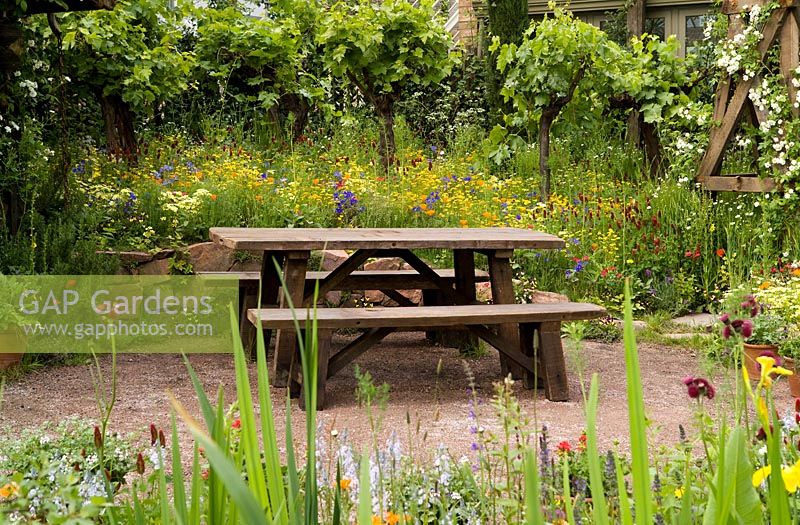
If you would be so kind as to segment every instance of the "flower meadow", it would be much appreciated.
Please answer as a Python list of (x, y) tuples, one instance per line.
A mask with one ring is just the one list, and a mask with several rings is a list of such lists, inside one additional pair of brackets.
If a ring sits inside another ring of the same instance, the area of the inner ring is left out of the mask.
[[(596, 422), (600, 381), (596, 373), (584, 386), (586, 429), (572, 440), (552, 442), (547, 429), (522, 411), (514, 396), (511, 378), (497, 383), (492, 399), (482, 401), (472, 389), (464, 424), (474, 438), (467, 455), (456, 456), (441, 446), (424, 453), (414, 443), (412, 428), (405, 443), (396, 429), (384, 443), (377, 440), (389, 390), (374, 385), (368, 373), (358, 372), (357, 397), (372, 430), (372, 438), (356, 446), (346, 433), (318, 424), (313, 402), (306, 417), (306, 451), (299, 450), (290, 431), (284, 444), (278, 445), (265, 353), (259, 350), (257, 382), (252, 389), (242, 344), (235, 342), (237, 396), (230, 405), (219, 395), (215, 403), (207, 396), (187, 360), (187, 369), (194, 383), (202, 417), (198, 422), (174, 398), (171, 430), (150, 426), (150, 444), (139, 449), (103, 425), (75, 419), (54, 430), (45, 427), (5, 441), (0, 462), (0, 516), (8, 523), (356, 523), (360, 524), (437, 523), (707, 523), (791, 523), (796, 519), (800, 484), (800, 399), (790, 407), (776, 406), (771, 394), (777, 384), (794, 373), (769, 356), (758, 357), (759, 375), (751, 378), (744, 367), (723, 380), (724, 396), (705, 377), (685, 377), (686, 396), (674, 402), (694, 405), (695, 420), (691, 428), (680, 427), (673, 446), (656, 448), (649, 443), (629, 292), (625, 304), (625, 352), (630, 433), (630, 448), (598, 449)], [(315, 330), (310, 330), (302, 347), (302, 364), (309, 373), (317, 351)], [(100, 384), (104, 422), (113, 409), (114, 380), (109, 385)], [(182, 452), (177, 430), (178, 418), (190, 428), (195, 442)], [(492, 405), (494, 422), (479, 420), (473, 407), (487, 401)], [(742, 330), (728, 334), (728, 343), (741, 353)], [(737, 324), (730, 314), (719, 326)], [(307, 395), (315, 395), (314, 386), (306, 383)], [(187, 454), (191, 459), (188, 471), (182, 460)], [(256, 419), (255, 402), (264, 409)]]
[[(722, 298), (724, 291), (750, 281), (752, 277), (791, 265), (798, 253), (796, 232), (777, 233), (763, 204), (780, 196), (725, 195), (713, 197), (698, 191), (683, 178), (648, 179), (626, 150), (589, 142), (578, 149), (568, 140), (559, 141), (554, 193), (545, 204), (538, 198), (534, 151), (518, 154), (513, 163), (499, 170), (486, 162), (479, 149), (481, 143), (467, 134), (447, 149), (423, 144), (404, 131), (396, 169), (387, 173), (379, 167), (370, 147), (370, 129), (356, 125), (338, 130), (331, 136), (311, 135), (299, 143), (259, 147), (246, 141), (224, 140), (191, 141), (182, 135), (160, 137), (147, 144), (137, 167), (113, 160), (92, 148), (76, 166), (85, 212), (98, 218), (96, 241), (103, 249), (155, 250), (206, 241), (208, 228), (215, 226), (279, 227), (479, 227), (506, 226), (552, 232), (567, 241), (567, 248), (556, 253), (520, 253), (515, 263), (519, 281), (538, 288), (566, 293), (572, 298), (600, 301), (615, 312), (621, 311), (622, 280), (634, 279), (634, 307), (639, 311), (664, 311), (675, 314), (708, 307)], [(442, 253), (428, 256), (445, 266)]]

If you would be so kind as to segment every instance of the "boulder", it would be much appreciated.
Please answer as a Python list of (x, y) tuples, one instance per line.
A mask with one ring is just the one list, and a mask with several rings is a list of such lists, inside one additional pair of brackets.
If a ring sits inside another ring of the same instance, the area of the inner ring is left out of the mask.
[(547, 304), (563, 302), (569, 302), (569, 298), (564, 295), (552, 292), (542, 291), (537, 290), (532, 293), (531, 304)]
[[(399, 290), (399, 293), (408, 299), (412, 302), (417, 305), (422, 305), (422, 290)], [(399, 306), (397, 302), (390, 298), (384, 295), (384, 297), (381, 303), (381, 306)]]
[(381, 258), (374, 261), (364, 264), (364, 270), (372, 271), (377, 270), (399, 270), (404, 268), (405, 262), (400, 258)]
[(240, 272), (260, 272), (262, 266), (260, 258), (248, 258), (247, 260), (241, 261), (235, 261), (229, 271)]
[(323, 250), (321, 253), (322, 258), (320, 263), (322, 271), (332, 271), (349, 258), (349, 254), (343, 250)]
[(233, 250), (213, 242), (204, 242), (189, 246), (187, 250), (190, 263), (195, 272), (226, 271), (230, 270), (235, 261)]
[(138, 267), (138, 275), (170, 275), (170, 259), (159, 259), (144, 264)]

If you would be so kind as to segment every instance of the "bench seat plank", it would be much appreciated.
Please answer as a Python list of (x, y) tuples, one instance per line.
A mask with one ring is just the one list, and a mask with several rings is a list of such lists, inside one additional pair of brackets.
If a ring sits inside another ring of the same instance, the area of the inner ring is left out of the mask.
[[(397, 328), (412, 327), (439, 327), (476, 324), (481, 325), (490, 324), (559, 322), (597, 318), (605, 314), (605, 310), (596, 304), (564, 302), (544, 304), (520, 304), (437, 306), (394, 308), (390, 307), (360, 308), (316, 308), (317, 326), (321, 328), (366, 328), (391, 327)], [(301, 328), (306, 327), (306, 321), (314, 312), (309, 309), (301, 309), (296, 312), (286, 309), (248, 309), (247, 316), (251, 323), (273, 329), (294, 329), (295, 316)]]
[[(367, 270), (354, 272), (344, 279), (336, 288), (348, 290), (391, 289), (397, 290), (436, 289), (435, 284), (414, 270)], [(214, 278), (239, 280), (240, 284), (256, 286), (259, 280), (260, 272), (203, 272), (198, 275)], [(315, 282), (324, 280), (330, 273), (325, 271), (309, 271), (306, 275), (306, 287), (313, 287)], [(435, 271), (442, 279), (455, 282), (455, 273), (453, 269), (440, 269)], [(488, 272), (477, 270), (475, 274), (475, 282), (489, 282), (489, 276)]]

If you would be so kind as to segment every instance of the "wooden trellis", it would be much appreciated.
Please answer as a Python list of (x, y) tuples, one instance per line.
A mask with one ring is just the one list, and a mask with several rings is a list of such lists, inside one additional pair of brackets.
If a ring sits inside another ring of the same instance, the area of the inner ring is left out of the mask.
[[(767, 116), (756, 108), (748, 96), (751, 89), (763, 80), (757, 75), (746, 80), (740, 78), (736, 82), (729, 75), (719, 83), (716, 91), (713, 118), (720, 125), (712, 126), (708, 148), (698, 170), (696, 180), (704, 185), (706, 189), (713, 191), (764, 192), (778, 190), (778, 185), (772, 178), (759, 178), (756, 173), (731, 174), (723, 175), (721, 170), (726, 148), (732, 139), (740, 123), (745, 120), (757, 126)], [(796, 68), (800, 65), (800, 0), (781, 0), (781, 6), (773, 11), (763, 29), (763, 38), (757, 48), (759, 59), (763, 61), (775, 46), (780, 46), (780, 70), (791, 102), (796, 101), (797, 90), (791, 82)], [(729, 18), (728, 39), (743, 31), (744, 5), (763, 4), (762, 0), (724, 0), (722, 10)], [(799, 110), (792, 105), (793, 119), (800, 118)]]

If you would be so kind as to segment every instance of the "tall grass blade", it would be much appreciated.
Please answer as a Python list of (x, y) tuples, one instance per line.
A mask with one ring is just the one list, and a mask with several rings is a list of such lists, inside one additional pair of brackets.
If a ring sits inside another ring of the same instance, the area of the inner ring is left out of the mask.
[(193, 448), (192, 477), (191, 475), (191, 500), (188, 518), (188, 524), (200, 523), (201, 507), (201, 503), (203, 496), (202, 474), (200, 469), (199, 450), (197, 443), (195, 441)]
[(157, 449), (158, 471), (159, 503), (161, 519), (161, 525), (168, 525), (172, 523), (167, 488), (166, 471), (165, 473), (166, 463), (164, 456), (164, 452), (162, 448), (158, 447)]
[(524, 468), (525, 498), (525, 525), (544, 525), (545, 523), (541, 503), (539, 473), (538, 466), (533, 449), (529, 449), (525, 451)]
[(358, 525), (372, 525), (372, 501), (370, 479), (370, 459), (368, 454), (362, 453), (360, 468), (359, 482), (358, 513)]
[(752, 485), (753, 470), (747, 453), (746, 444), (747, 440), (745, 432), (741, 427), (735, 427), (728, 437), (724, 427), (720, 430), (720, 449), (724, 448), (718, 456), (718, 468), (714, 483), (716, 489), (710, 492), (703, 523), (707, 525), (713, 524), (720, 525), (726, 524), (732, 519), (739, 523), (758, 523), (761, 519), (761, 504), (757, 493)]
[(180, 446), (178, 436), (176, 420), (174, 412), (171, 412), (170, 416), (171, 422), (171, 440), (172, 462), (173, 498), (173, 505), (176, 521), (182, 525), (189, 525), (188, 518), (188, 513), (186, 503), (186, 492), (184, 484), (184, 476), (181, 458)]
[[(264, 339), (263, 331), (260, 327), (257, 332), (256, 358), (258, 394), (261, 416), (261, 426), (264, 458), (266, 463), (266, 476), (268, 493), (273, 509), (282, 508), (279, 517), (277, 512), (273, 511), (273, 519), (280, 524), (288, 523), (289, 519), (286, 501), (286, 491), (284, 487), (280, 453), (277, 443), (277, 436), (272, 405), (267, 359), (266, 345)], [(291, 426), (291, 412), (287, 410), (287, 427)]]
[[(263, 509), (251, 490), (242, 478), (240, 468), (231, 461), (227, 454), (214, 439), (205, 433), (176, 399), (172, 398), (172, 406), (188, 426), (194, 437), (204, 449), (212, 469), (217, 475), (230, 496), (238, 513), (239, 520), (246, 525), (265, 525), (273, 523), (265, 514)], [(219, 521), (212, 521), (209, 523), (223, 523)]]
[(299, 525), (304, 523), (303, 514), (304, 510), (301, 505), (300, 495), (300, 484), (298, 475), (291, 422), (291, 399), (287, 392), (286, 407), (286, 428), (285, 435), (286, 443), (287, 471), (288, 487), (287, 487), (289, 510), (289, 516), (291, 523)]
[(773, 429), (768, 440), (768, 449), (769, 463), (772, 468), (772, 473), (769, 477), (769, 497), (768, 506), (770, 523), (775, 524), (788, 524), (793, 522), (789, 513), (789, 502), (784, 482), (781, 474), (782, 464), (781, 448), (783, 447), (783, 441), (781, 435), (781, 424), (776, 411), (772, 408), (772, 425)]
[(643, 525), (653, 523), (653, 516), (652, 497), (646, 429), (647, 425), (646, 420), (638, 355), (633, 324), (630, 278), (625, 281), (624, 324), (624, 339), (629, 419), (631, 442), (631, 468), (633, 484), (633, 492), (636, 516), (636, 522)]
[(212, 432), (216, 424), (214, 410), (205, 392), (204, 388), (197, 375), (190, 363), (186, 354), (184, 354), (183, 359), (195, 391), (201, 411), (205, 421), (208, 432)]
[(596, 424), (599, 394), (599, 386), (598, 373), (593, 373), (591, 380), (590, 390), (586, 412), (586, 453), (592, 501), (594, 523), (598, 525), (605, 525), (609, 523), (607, 506), (603, 483), (603, 478), (599, 454), (597, 448), (597, 433)]
[[(254, 495), (262, 508), (266, 508), (270, 511), (270, 503), (267, 494), (267, 485), (264, 471), (261, 460), (261, 450), (255, 418), (254, 407), (250, 385), (248, 366), (242, 343), (237, 331), (233, 332), (234, 359), (238, 404), (241, 427), (239, 439), (243, 450), (248, 481)], [(237, 325), (237, 317), (232, 305), (229, 310), (232, 327)]]
[(615, 452), (614, 457), (615, 468), (620, 510), (620, 518), (622, 525), (633, 525), (633, 520), (627, 486), (624, 475), (621, 462), (619, 456)]
[(563, 498), (567, 523), (570, 525), (575, 525), (575, 521), (570, 484), (570, 475), (569, 458), (568, 454), (563, 454), (562, 459), (562, 486)]

